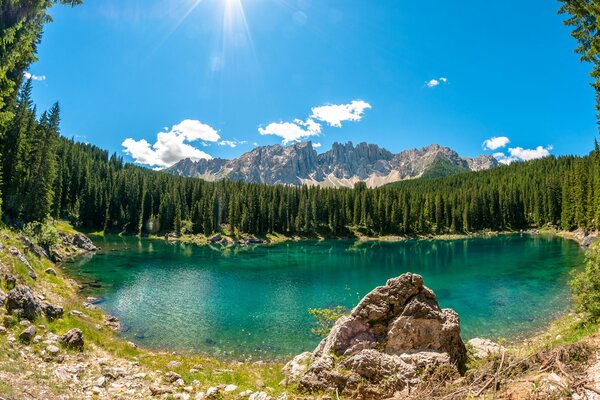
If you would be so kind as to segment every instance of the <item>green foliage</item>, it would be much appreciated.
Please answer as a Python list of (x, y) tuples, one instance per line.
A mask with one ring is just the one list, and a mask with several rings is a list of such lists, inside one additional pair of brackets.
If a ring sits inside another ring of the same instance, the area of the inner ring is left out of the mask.
[(50, 222), (30, 222), (25, 225), (23, 229), (24, 234), (43, 247), (48, 248), (54, 244), (58, 243), (59, 239), (58, 231), (54, 224)]
[(596, 92), (597, 97), (596, 106), (599, 121), (600, 123), (600, 21), (598, 17), (600, 14), (600, 3), (596, 0), (558, 0), (563, 4), (558, 12), (561, 14), (568, 14), (568, 18), (564, 24), (573, 28), (572, 35), (580, 45), (574, 51), (581, 55), (581, 61), (592, 63), (593, 67), (591, 75), (594, 81), (592, 85)]
[(600, 321), (600, 243), (595, 243), (588, 253), (586, 265), (583, 271), (574, 273), (571, 284), (574, 295), (575, 301), (580, 312), (584, 312), (589, 316), (592, 321)]
[(310, 330), (315, 335), (325, 337), (328, 335), (335, 323), (339, 318), (348, 314), (350, 310), (348, 308), (341, 306), (335, 306), (337, 307), (319, 308), (309, 308), (308, 312), (316, 319), (315, 323), (315, 327)]

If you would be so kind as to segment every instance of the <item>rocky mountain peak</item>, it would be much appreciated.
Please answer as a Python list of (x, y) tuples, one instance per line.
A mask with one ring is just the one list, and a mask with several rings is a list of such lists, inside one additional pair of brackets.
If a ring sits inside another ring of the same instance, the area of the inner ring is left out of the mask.
[(230, 160), (217, 159), (194, 161), (186, 159), (167, 169), (167, 172), (183, 176), (196, 177), (212, 181), (223, 179), (239, 180), (251, 183), (282, 184), (300, 185), (304, 184), (328, 187), (353, 187), (356, 182), (363, 181), (372, 188), (392, 182), (424, 176), (432, 169), (436, 169), (436, 176), (467, 171), (479, 171), (497, 166), (496, 160), (490, 156), (481, 156), (473, 159), (460, 157), (453, 149), (435, 144), (419, 149), (406, 150), (396, 155), (377, 145), (364, 142), (355, 145), (351, 142), (333, 144), (331, 149), (318, 155), (312, 143), (308, 141), (285, 146), (277, 145), (257, 147), (236, 159)]

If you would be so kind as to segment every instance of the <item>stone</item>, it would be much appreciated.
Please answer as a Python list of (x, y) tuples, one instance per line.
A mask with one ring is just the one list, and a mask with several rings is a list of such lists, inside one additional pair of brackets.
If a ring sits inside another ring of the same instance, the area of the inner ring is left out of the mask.
[(5, 335), (9, 332), (8, 331), (5, 327), (1, 326), (0, 327), (0, 335), (4, 336)]
[(25, 328), (30, 326), (33, 324), (28, 320), (23, 320), (19, 322), (19, 326), (25, 327)]
[(86, 236), (80, 233), (78, 233), (73, 236), (73, 244), (79, 248), (82, 249), (86, 251), (93, 252), (98, 250), (97, 248), (90, 239)]
[(272, 400), (272, 397), (268, 394), (265, 392), (254, 392), (249, 396), (249, 400)]
[(71, 315), (79, 317), (84, 317), (84, 313), (78, 310), (72, 310), (68, 313)]
[(6, 301), (6, 308), (9, 313), (15, 313), (21, 317), (32, 321), (40, 315), (42, 311), (40, 302), (34, 295), (31, 289), (26, 286), (20, 285), (10, 290), (8, 293)]
[(28, 268), (28, 274), (31, 278), (35, 280), (37, 279), (37, 275), (35, 271), (29, 262), (17, 248), (13, 246), (12, 246), (8, 249), (10, 254), (16, 258)]
[(46, 350), (50, 355), (55, 356), (60, 352), (60, 350), (57, 346), (53, 345), (48, 345), (46, 348)]
[(42, 306), (42, 310), (48, 320), (51, 321), (62, 318), (64, 314), (64, 310), (63, 308), (59, 306), (55, 306), (48, 303), (44, 303)]
[(179, 368), (182, 364), (181, 362), (177, 361), (172, 361), (168, 363), (166, 367), (167, 367), (167, 369), (171, 370)]
[(44, 257), (49, 259), (47, 252), (40, 246), (34, 243), (28, 238), (24, 236), (20, 236), (21, 241), (25, 247), (39, 258), (40, 258)]
[(306, 352), (296, 356), (284, 366), (283, 371), (285, 378), (281, 385), (288, 385), (294, 383), (298, 383), (300, 379), (307, 371), (310, 365), (312, 357), (312, 353)]
[(175, 372), (169, 371), (164, 376), (165, 381), (169, 383), (174, 383), (180, 379), (181, 379), (181, 376)]
[(7, 298), (7, 294), (4, 291), (0, 290), (0, 306), (4, 306), (6, 302)]
[(8, 290), (12, 289), (16, 287), (17, 280), (15, 276), (10, 275), (6, 275), (5, 278), (5, 283)]
[(45, 274), (46, 273), (50, 275), (56, 276), (57, 275), (56, 270), (55, 270), (52, 268), (48, 268), (45, 270)]
[(216, 387), (211, 387), (207, 390), (206, 394), (206, 398), (211, 399), (217, 398), (217, 397), (219, 394), (219, 389)]
[(581, 247), (585, 248), (589, 248), (596, 239), (596, 237), (591, 236), (587, 236), (581, 240)]
[(500, 354), (504, 349), (501, 345), (492, 341), (487, 339), (477, 338), (473, 338), (466, 343), (471, 348), (474, 358), (482, 359), (495, 354)]
[(238, 388), (238, 386), (231, 384), (228, 385), (227, 384), (223, 390), (225, 393), (231, 393), (237, 390)]
[(395, 393), (404, 390), (408, 382), (418, 379), (419, 371), (429, 366), (447, 365), (457, 371), (466, 359), (466, 348), (460, 337), (460, 323), (458, 315), (452, 309), (441, 309), (433, 292), (424, 286), (422, 277), (411, 272), (387, 281), (386, 285), (376, 288), (364, 297), (349, 315), (342, 317), (337, 321), (329, 334), (312, 353), (298, 355), (284, 367), (285, 383), (297, 383), (300, 390), (311, 393), (335, 390), (347, 397), (354, 398), (357, 390), (376, 393), (378, 398), (393, 397)]
[(27, 343), (31, 343), (35, 337), (37, 333), (35, 326), (31, 325), (19, 334), (19, 338), (22, 342)]
[(251, 390), (246, 390), (244, 391), (240, 393), (239, 392), (239, 397), (246, 398), (244, 397), (248, 397), (253, 394), (253, 391)]
[(78, 327), (70, 330), (62, 336), (60, 338), (59, 342), (67, 348), (80, 351), (83, 351), (84, 345), (84, 339), (82, 331)]

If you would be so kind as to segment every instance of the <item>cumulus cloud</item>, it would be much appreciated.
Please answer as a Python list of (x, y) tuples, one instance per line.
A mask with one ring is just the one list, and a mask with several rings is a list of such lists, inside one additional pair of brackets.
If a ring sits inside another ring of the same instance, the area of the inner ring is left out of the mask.
[(501, 137), (493, 137), (484, 141), (483, 146), (484, 150), (496, 150), (500, 148), (506, 147), (510, 142), (510, 138), (503, 136)]
[(310, 118), (306, 121), (304, 121), (297, 119), (292, 123), (288, 122), (270, 123), (266, 128), (258, 128), (260, 135), (273, 135), (281, 137), (284, 144), (287, 144), (291, 142), (298, 142), (306, 138), (319, 135), (321, 132), (321, 125)]
[(125, 139), (122, 143), (125, 153), (131, 156), (136, 163), (147, 165), (152, 167), (163, 168), (170, 166), (185, 158), (189, 158), (195, 161), (202, 159), (213, 159), (210, 155), (189, 144), (191, 142), (202, 140), (202, 143), (209, 142), (219, 142), (220, 136), (216, 130), (211, 127), (196, 120), (185, 120), (180, 123), (175, 125), (169, 130), (165, 128), (165, 132), (158, 132), (156, 142), (151, 145), (146, 139), (136, 140), (129, 138)]
[(437, 79), (432, 79), (425, 83), (428, 88), (434, 88), (442, 84), (444, 84), (448, 83), (448, 79), (445, 77), (441, 77)]
[(494, 153), (493, 155), (500, 163), (505, 164), (510, 164), (517, 161), (528, 161), (542, 158), (550, 156), (550, 151), (554, 149), (552, 145), (546, 147), (538, 146), (534, 149), (525, 149), (521, 147), (509, 148), (508, 154), (501, 152)]
[(28, 72), (24, 72), (23, 74), (24, 78), (28, 80), (30, 79), (34, 81), (42, 81), (46, 80), (46, 76), (44, 75), (35, 75)]
[(259, 127), (258, 130), (261, 135), (273, 135), (281, 137), (283, 144), (287, 144), (291, 142), (298, 142), (307, 138), (320, 135), (322, 131), (321, 121), (332, 127), (341, 128), (343, 122), (350, 121), (360, 121), (363, 117), (365, 110), (372, 108), (371, 105), (361, 100), (355, 100), (348, 104), (332, 105), (328, 105), (312, 108), (312, 113), (306, 120), (296, 119), (292, 122), (279, 122), (271, 123), (265, 127)]
[(313, 143), (313, 148), (318, 148), (322, 147), (322, 144), (318, 142), (317, 143)]
[(349, 104), (333, 105), (329, 105), (313, 108), (311, 118), (327, 123), (330, 126), (339, 128), (342, 127), (342, 122), (349, 121), (360, 121), (363, 117), (365, 110), (373, 108), (370, 104), (361, 100), (354, 100)]

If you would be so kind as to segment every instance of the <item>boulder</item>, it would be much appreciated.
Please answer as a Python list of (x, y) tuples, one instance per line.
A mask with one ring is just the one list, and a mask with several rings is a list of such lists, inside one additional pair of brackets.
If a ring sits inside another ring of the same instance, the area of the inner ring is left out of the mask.
[(86, 236), (80, 233), (76, 233), (73, 237), (73, 244), (79, 248), (90, 252), (97, 251), (97, 248), (90, 239)]
[(30, 288), (26, 286), (20, 285), (9, 291), (6, 300), (6, 308), (9, 313), (16, 313), (21, 317), (29, 320), (33, 320), (40, 315), (42, 311), (41, 304), (35, 296)]
[(417, 381), (420, 371), (439, 365), (448, 366), (457, 372), (466, 359), (466, 348), (460, 337), (460, 323), (458, 315), (452, 309), (441, 309), (433, 292), (423, 285), (423, 279), (419, 275), (408, 273), (388, 281), (385, 286), (378, 287), (364, 297), (348, 316), (344, 316), (337, 321), (331, 331), (310, 356), (302, 353), (284, 367), (285, 381), (297, 383), (300, 390), (308, 392), (320, 392), (333, 390), (352, 398), (387, 398), (406, 389), (408, 384)]
[(19, 334), (19, 338), (22, 342), (27, 343), (31, 343), (32, 341), (35, 337), (37, 333), (35, 326), (31, 325)]
[(500, 354), (504, 349), (501, 345), (492, 341), (487, 339), (477, 338), (473, 338), (466, 343), (471, 349), (474, 357), (480, 359), (488, 357), (489, 355)]
[(67, 348), (75, 350), (82, 351), (84, 347), (84, 341), (83, 334), (81, 330), (77, 328), (72, 329), (60, 337), (60, 343)]
[(64, 310), (63, 308), (59, 306), (55, 306), (48, 303), (44, 303), (42, 306), (42, 310), (45, 315), (46, 315), (47, 319), (51, 321), (62, 318), (64, 314)]

